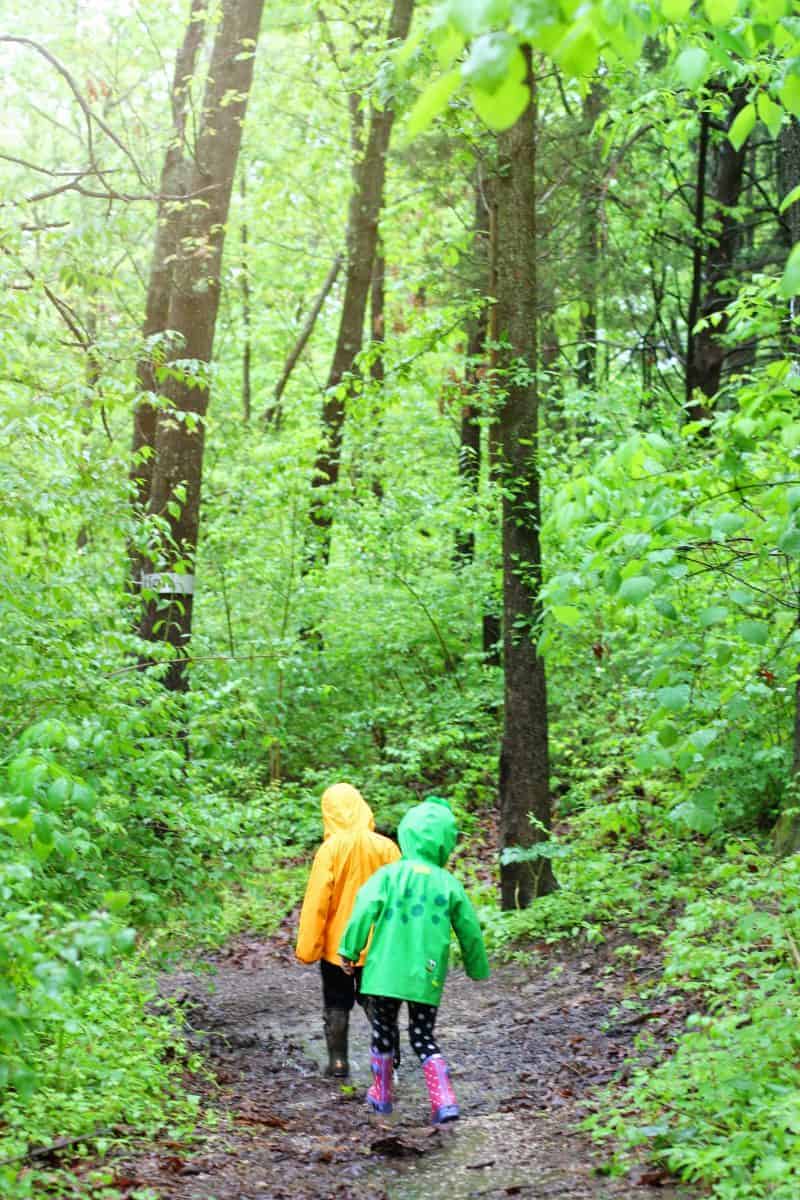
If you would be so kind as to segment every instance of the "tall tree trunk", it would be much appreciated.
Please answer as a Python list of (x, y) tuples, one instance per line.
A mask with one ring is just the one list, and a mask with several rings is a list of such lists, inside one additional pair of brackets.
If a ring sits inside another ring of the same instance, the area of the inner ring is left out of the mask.
[[(720, 286), (731, 274), (741, 231), (741, 222), (732, 211), (738, 204), (743, 186), (746, 145), (736, 150), (725, 133), (716, 147), (714, 178), (710, 194), (713, 214), (720, 228), (709, 242), (706, 209), (706, 175), (709, 140), (709, 116), (705, 112), (701, 118), (701, 134), (698, 158), (694, 275), (687, 341), (686, 391), (686, 411), (690, 420), (707, 419), (712, 414), (706, 400), (714, 398), (719, 389), (726, 351), (720, 341), (726, 325), (724, 314), (716, 325), (709, 324), (695, 333), (694, 326), (698, 320), (709, 320), (724, 311), (729, 299)], [(728, 130), (747, 101), (747, 88), (738, 87), (733, 90), (727, 124)]]
[(599, 271), (601, 202), (600, 185), (600, 158), (596, 144), (589, 137), (603, 106), (604, 90), (594, 81), (583, 103), (582, 124), (582, 140), (586, 148), (586, 159), (581, 190), (580, 235), (583, 281), (577, 363), (577, 380), (580, 387), (593, 388), (596, 382)]
[[(498, 138), (497, 223), (497, 325), (499, 337), (507, 341), (509, 349), (501, 353), (500, 365), (508, 371), (503, 383), (506, 394), (499, 413), (500, 468), (503, 487), (503, 630), (505, 681), (504, 728), (500, 764), (500, 848), (530, 847), (546, 838), (550, 820), (547, 703), (545, 669), (536, 647), (541, 611), (540, 492), (538, 458), (538, 400), (536, 380), (536, 337), (537, 315), (535, 182), (537, 123), (535, 85), (528, 58), (532, 101), (518, 122)], [(501, 864), (502, 908), (526, 907), (535, 896), (551, 891), (556, 885), (548, 858)]]
[[(205, 203), (188, 205), (182, 211), (166, 327), (182, 336), (180, 358), (207, 364), (211, 360), (220, 293), (220, 272), (226, 225), (252, 76), (264, 0), (225, 0), (221, 20), (216, 32), (204, 97), (200, 130), (189, 183), (191, 193), (202, 196)], [(158, 414), (149, 510), (167, 521), (169, 529), (164, 561), (149, 579), (139, 634), (146, 640), (167, 642), (181, 653), (170, 665), (165, 683), (172, 691), (186, 688), (184, 656), (191, 636), (195, 557), (198, 541), (205, 419), (209, 398), (208, 379), (187, 371), (164, 388), (170, 407)]]
[[(481, 457), (481, 431), (479, 423), (480, 408), (474, 402), (473, 397), (481, 378), (480, 361), (485, 352), (488, 330), (488, 306), (484, 303), (479, 312), (470, 317), (466, 352), (467, 358), (464, 382), (465, 402), (461, 408), (459, 451), (459, 474), (467, 490), (476, 496), (479, 488)], [(473, 254), (477, 266), (476, 277), (477, 290), (484, 299), (489, 289), (489, 238), (490, 234), (489, 211), (486, 196), (487, 182), (479, 164), (475, 173)], [(472, 528), (457, 531), (455, 551), (457, 560), (470, 563), (474, 558), (475, 536)]]
[[(372, 109), (362, 153), (356, 157), (353, 166), (353, 184), (347, 221), (347, 262), (344, 295), (337, 339), (327, 383), (322, 415), (322, 440), (314, 466), (310, 517), (319, 538), (313, 557), (325, 564), (329, 559), (332, 518), (329, 501), (330, 487), (338, 482), (345, 413), (343, 381), (353, 370), (363, 343), (364, 322), (378, 237), (378, 224), (383, 201), (387, 156), (394, 115), (393, 109), (389, 107), (382, 110)], [(409, 32), (414, 0), (394, 0), (389, 20), (387, 37), (389, 44), (404, 40)], [(358, 124), (362, 114), (358, 113), (353, 119)], [(354, 143), (362, 142), (361, 136), (355, 135)]]
[[(156, 233), (149, 277), (142, 333), (144, 340), (167, 331), (172, 282), (183, 206), (173, 198), (187, 194), (190, 186), (191, 162), (186, 140), (186, 125), (190, 86), (206, 31), (207, 0), (192, 0), (189, 18), (182, 44), (176, 57), (171, 93), (172, 129), (162, 168), (156, 219)], [(137, 379), (141, 395), (134, 411), (131, 476), (135, 503), (139, 512), (145, 512), (149, 501), (152, 479), (157, 410), (145, 397), (158, 391), (153, 354), (145, 350), (137, 364)], [(134, 553), (131, 574), (136, 577), (142, 564)]]

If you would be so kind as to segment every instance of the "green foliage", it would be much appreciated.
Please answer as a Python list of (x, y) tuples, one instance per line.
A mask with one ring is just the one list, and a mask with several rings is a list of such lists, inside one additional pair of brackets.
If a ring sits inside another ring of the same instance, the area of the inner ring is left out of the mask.
[(651, 1153), (684, 1179), (713, 1182), (712, 1195), (724, 1200), (745, 1196), (787, 1199), (797, 1194), (800, 1128), (797, 1084), (798, 1024), (797, 988), (800, 971), (796, 912), (800, 895), (800, 864), (796, 857), (777, 867), (748, 844), (734, 842), (705, 875), (705, 890), (689, 902), (666, 941), (665, 984), (693, 996), (697, 1007), (673, 1055), (654, 1070), (635, 1070), (624, 1095), (599, 1108), (586, 1124), (600, 1137), (612, 1136), (627, 1147), (648, 1146)]
[[(57, 995), (40, 993), (29, 1002), (37, 1008), (42, 1028), (36, 1045), (37, 1089), (32, 1093), (18, 1089), (5, 1089), (0, 1104), (0, 1160), (17, 1159), (30, 1147), (49, 1144), (57, 1136), (87, 1138), (82, 1152), (100, 1150), (136, 1131), (153, 1133), (167, 1127), (178, 1137), (190, 1130), (198, 1110), (199, 1097), (179, 1085), (181, 1072), (187, 1068), (198, 1070), (201, 1064), (187, 1057), (185, 1045), (170, 1014), (154, 1012), (150, 1006), (154, 996), (153, 984), (138, 962), (109, 964), (92, 982), (72, 993), (61, 1008)], [(49, 1173), (15, 1160), (0, 1167), (0, 1184), (4, 1197), (15, 1200), (42, 1195), (49, 1185)], [(81, 1144), (76, 1144), (75, 1157), (81, 1157)]]

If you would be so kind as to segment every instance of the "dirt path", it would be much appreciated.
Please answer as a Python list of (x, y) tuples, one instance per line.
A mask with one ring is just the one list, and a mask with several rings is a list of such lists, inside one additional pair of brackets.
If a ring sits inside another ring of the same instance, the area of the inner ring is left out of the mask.
[(147, 1187), (168, 1200), (257, 1200), (293, 1198), (363, 1197), (367, 1200), (429, 1200), (522, 1195), (526, 1200), (604, 1198), (676, 1200), (688, 1194), (668, 1186), (650, 1187), (644, 1175), (612, 1180), (596, 1174), (590, 1146), (575, 1129), (577, 1100), (621, 1068), (639, 1021), (609, 1015), (633, 981), (616, 975), (602, 976), (603, 951), (553, 958), (545, 971), (514, 965), (497, 968), (489, 982), (474, 985), (456, 969), (450, 975), (437, 1029), (462, 1109), (462, 1121), (439, 1131), (431, 1130), (421, 1071), (405, 1046), (395, 1114), (385, 1120), (367, 1116), (362, 1097), (369, 1080), (367, 1023), (359, 1010), (351, 1022), (352, 1089), (324, 1079), (319, 1071), (324, 1051), (317, 970), (296, 965), (284, 937), (271, 942), (241, 938), (208, 961), (214, 969), (171, 975), (164, 990), (184, 1000), (193, 1044), (204, 1047), (219, 1082), (209, 1099), (221, 1116), (218, 1128), (203, 1130), (198, 1149), (190, 1156), (166, 1144), (116, 1166), (117, 1179), (133, 1191)]

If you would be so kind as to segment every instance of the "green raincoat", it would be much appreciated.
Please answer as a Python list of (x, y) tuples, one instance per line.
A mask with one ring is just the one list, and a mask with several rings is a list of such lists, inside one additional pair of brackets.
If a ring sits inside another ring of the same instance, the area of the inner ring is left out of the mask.
[(447, 971), (451, 926), (458, 937), (467, 974), (474, 979), (486, 979), (490, 973), (478, 919), (461, 883), (443, 867), (456, 844), (457, 826), (447, 802), (432, 797), (410, 810), (400, 823), (398, 834), (403, 858), (380, 869), (361, 887), (338, 950), (341, 957), (357, 961), (373, 929), (373, 935), (360, 984), (362, 993), (439, 1006)]

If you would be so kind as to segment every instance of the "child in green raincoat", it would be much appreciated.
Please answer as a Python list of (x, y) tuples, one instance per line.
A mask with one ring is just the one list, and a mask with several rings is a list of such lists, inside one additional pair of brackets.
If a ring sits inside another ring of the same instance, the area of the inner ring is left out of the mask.
[(447, 802), (433, 795), (407, 812), (398, 829), (402, 859), (379, 869), (360, 889), (338, 950), (346, 970), (352, 971), (372, 931), (372, 939), (361, 982), (361, 992), (373, 997), (371, 1063), (374, 1080), (367, 1094), (367, 1104), (374, 1112), (387, 1113), (392, 1111), (392, 1035), (401, 1001), (408, 1002), (410, 1042), (423, 1067), (434, 1125), (458, 1118), (459, 1112), (446, 1063), (434, 1038), (434, 1027), (447, 971), (451, 927), (459, 940), (467, 975), (476, 980), (488, 978), (489, 968), (480, 928), (473, 908), (460, 882), (444, 868), (458, 838), (455, 819)]

